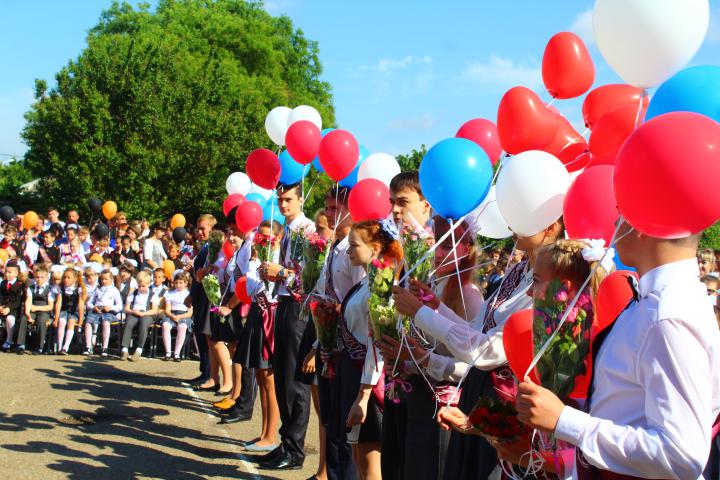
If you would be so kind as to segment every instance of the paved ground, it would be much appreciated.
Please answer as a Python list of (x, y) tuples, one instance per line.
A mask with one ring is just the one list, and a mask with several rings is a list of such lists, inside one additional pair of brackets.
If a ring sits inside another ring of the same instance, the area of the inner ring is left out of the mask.
[(259, 403), (252, 421), (225, 426), (216, 425), (218, 419), (209, 413), (209, 401), (217, 399), (211, 393), (196, 394), (180, 384), (180, 380), (195, 377), (198, 363), (186, 361), (180, 364), (145, 358), (140, 363), (121, 362), (113, 358), (70, 356), (39, 356), (0, 354), (2, 381), (0, 388), (0, 476), (1, 480), (22, 479), (120, 479), (152, 478), (182, 480), (239, 478), (256, 479), (305, 479), (313, 474), (317, 465), (317, 422), (313, 414), (306, 445), (308, 456), (303, 470), (282, 473), (259, 471), (246, 461), (237, 441), (253, 438), (260, 432)]

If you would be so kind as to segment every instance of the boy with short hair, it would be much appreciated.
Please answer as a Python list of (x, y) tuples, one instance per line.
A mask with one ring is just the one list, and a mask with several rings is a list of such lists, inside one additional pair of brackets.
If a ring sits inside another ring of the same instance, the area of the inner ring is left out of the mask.
[(27, 289), (24, 307), (24, 314), (21, 318), (18, 330), (18, 353), (25, 351), (27, 330), (29, 325), (36, 325), (39, 336), (37, 348), (33, 352), (33, 354), (42, 354), (47, 334), (47, 328), (51, 321), (51, 314), (54, 305), (51, 299), (51, 292), (52, 288), (50, 280), (50, 274), (48, 266), (43, 263), (37, 263), (33, 269), (34, 279)]
[(50, 228), (42, 234), (43, 245), (38, 249), (38, 254), (34, 262), (35, 263), (46, 263), (51, 265), (55, 264), (56, 265), (60, 263), (61, 254), (59, 249), (55, 244), (57, 233), (54, 228)]
[(390, 197), (393, 219), (396, 224), (403, 224), (415, 227), (424, 227), (428, 222), (431, 217), (431, 208), (429, 203), (423, 195), (419, 182), (418, 171), (409, 171), (400, 173), (393, 178), (390, 183)]
[[(127, 297), (125, 306), (126, 322), (125, 327), (123, 331), (122, 342), (121, 360), (139, 361), (142, 355), (143, 348), (148, 335), (148, 330), (158, 312), (159, 298), (150, 292), (151, 279), (150, 274), (144, 270), (137, 273), (137, 289)], [(131, 343), (133, 330), (137, 326), (138, 330), (138, 339), (135, 351), (129, 359), (129, 348)]]
[(4, 318), (7, 337), (1, 348), (2, 351), (7, 351), (11, 348), (14, 337), (14, 327), (16, 322), (19, 318), (21, 310), (24, 286), (18, 278), (20, 271), (19, 266), (16, 260), (9, 260), (5, 267), (4, 279), (0, 284), (0, 318)]

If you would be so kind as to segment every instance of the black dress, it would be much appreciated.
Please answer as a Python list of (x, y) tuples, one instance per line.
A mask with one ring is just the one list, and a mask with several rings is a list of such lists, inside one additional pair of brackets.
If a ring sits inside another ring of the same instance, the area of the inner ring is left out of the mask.
[(253, 302), (250, 307), (245, 325), (242, 329), (239, 336), (238, 343), (234, 357), (233, 362), (241, 364), (245, 368), (271, 369), (273, 354), (269, 351), (268, 358), (264, 358), (263, 353), (263, 347), (266, 341), (262, 311), (261, 307), (257, 302)]

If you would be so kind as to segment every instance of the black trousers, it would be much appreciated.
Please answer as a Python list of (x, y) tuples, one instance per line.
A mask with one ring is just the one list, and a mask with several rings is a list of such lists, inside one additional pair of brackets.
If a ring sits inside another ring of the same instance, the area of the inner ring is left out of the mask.
[(383, 421), (383, 435), (381, 449), (381, 470), (383, 479), (394, 480), (403, 480), (405, 477), (405, 442), (407, 427), (407, 406), (405, 396), (400, 396), (400, 401), (396, 403), (386, 397), (384, 402)]
[[(198, 347), (199, 363), (200, 376), (203, 381), (210, 379), (210, 356), (206, 336), (202, 333), (205, 321), (209, 321), (208, 316), (208, 306), (207, 301), (195, 301), (193, 304), (193, 334)], [(203, 293), (198, 295), (204, 295), (204, 291)]]
[(304, 443), (309, 420), (311, 397), (309, 386), (295, 380), (295, 375), (298, 363), (304, 360), (298, 357), (307, 319), (300, 319), (301, 304), (288, 297), (283, 296), (279, 298), (278, 306), (276, 312), (274, 334), (274, 366), (275, 387), (282, 425), (279, 431), (281, 436), (281, 445), (284, 451), (296, 461), (304, 462)]
[[(47, 334), (47, 324), (50, 320), (50, 316), (49, 312), (36, 312), (30, 314), (37, 329), (39, 336), (37, 349), (42, 350), (43, 349)], [(19, 324), (17, 334), (17, 345), (21, 345), (25, 346), (27, 337), (27, 333), (29, 326), (27, 315), (22, 314), (19, 319)]]
[(326, 455), (327, 475), (329, 480), (354, 480), (358, 478), (357, 470), (352, 455), (352, 446), (348, 444), (345, 431), (337, 433), (328, 429), (328, 416), (331, 410), (333, 401), (337, 401), (338, 394), (337, 390), (338, 382), (334, 380), (330, 380), (322, 376), (323, 364), (320, 353), (318, 348), (316, 360), (320, 409), (320, 420), (326, 429)]
[(253, 369), (245, 368), (243, 367), (241, 375), (241, 390), (240, 395), (236, 401), (235, 406), (236, 410), (240, 413), (252, 416), (257, 392), (257, 385)]
[(134, 348), (143, 348), (148, 336), (150, 326), (153, 324), (154, 318), (153, 316), (144, 316), (139, 318), (133, 315), (127, 315), (121, 343), (123, 348), (129, 348), (131, 343), (133, 330), (136, 325), (138, 326), (138, 341)]

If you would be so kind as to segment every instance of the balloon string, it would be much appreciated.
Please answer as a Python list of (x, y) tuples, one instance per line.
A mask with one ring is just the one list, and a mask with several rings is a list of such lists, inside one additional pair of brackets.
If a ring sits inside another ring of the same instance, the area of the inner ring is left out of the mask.
[(303, 199), (303, 203), (305, 203), (310, 195), (317, 181), (319, 176), (317, 178), (316, 176), (306, 194), (304, 194)]
[(641, 122), (641, 119), (642, 107), (645, 99), (648, 95), (647, 89), (643, 89), (642, 95), (640, 99), (636, 115), (635, 124), (635, 128), (638, 128)]
[[(488, 262), (483, 262), (467, 268), (460, 270), (460, 273), (463, 273), (469, 271), (475, 270), (491, 264), (494, 262), (492, 261), (486, 261)], [(435, 283), (445, 279), (455, 275), (455, 272), (439, 277), (435, 279)]]
[[(274, 223), (274, 207), (276, 196), (276, 189), (273, 189), (271, 195), (271, 206), (270, 229), (270, 234), (271, 238), (273, 237)], [(271, 263), (272, 255), (272, 241), (271, 243), (271, 248), (268, 248), (267, 257), (266, 261)]]
[(432, 255), (437, 247), (445, 240), (451, 235), (455, 228), (463, 222), (468, 215), (463, 215), (453, 226), (452, 224), (449, 231), (444, 234), (441, 238), (434, 243), (431, 247), (418, 261), (414, 266), (407, 271), (405, 273), (399, 282), (401, 284), (406, 280), (415, 269), (419, 265), (431, 255)]
[[(453, 252), (455, 267), (460, 295), (463, 308), (463, 316), (467, 318), (467, 313), (464, 295), (462, 282), (460, 273), (459, 269), (459, 265), (457, 253), (457, 248), (458, 244), (455, 238), (454, 228), (451, 229), (451, 234), (453, 246)], [(451, 228), (453, 224), (453, 219), (450, 219)]]

